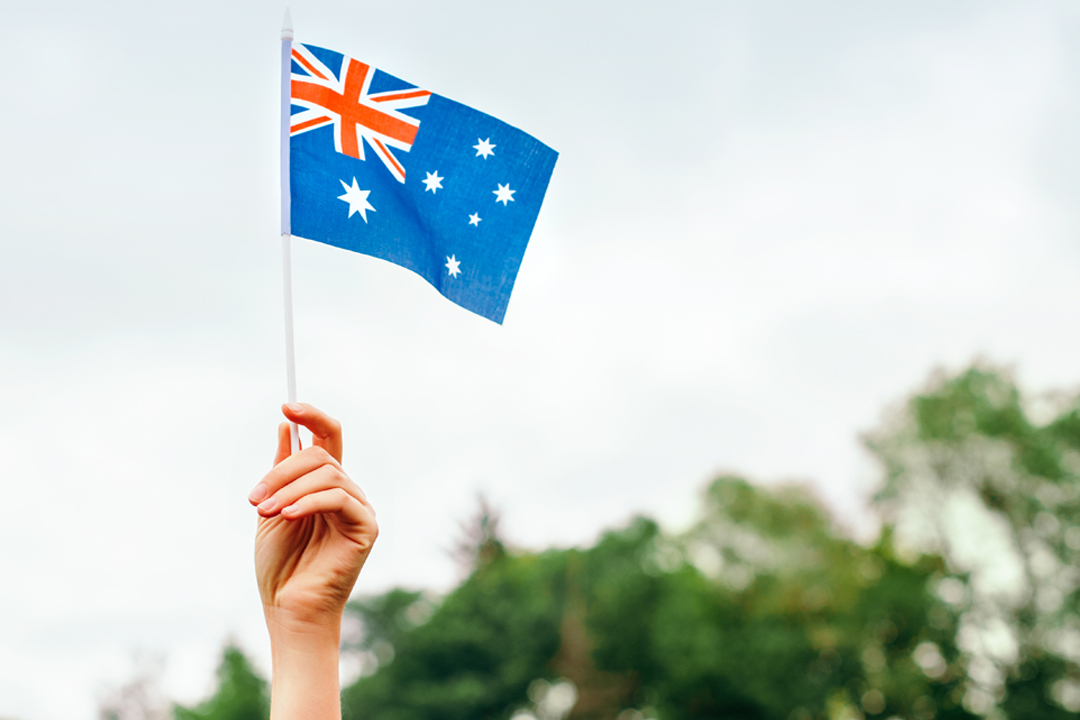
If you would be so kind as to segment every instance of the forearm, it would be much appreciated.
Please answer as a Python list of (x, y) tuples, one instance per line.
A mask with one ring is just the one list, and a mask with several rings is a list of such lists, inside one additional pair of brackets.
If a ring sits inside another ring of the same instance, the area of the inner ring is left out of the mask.
[(340, 621), (328, 625), (298, 622), (279, 609), (264, 608), (271, 642), (273, 666), (271, 692), (271, 720), (340, 720), (339, 655)]

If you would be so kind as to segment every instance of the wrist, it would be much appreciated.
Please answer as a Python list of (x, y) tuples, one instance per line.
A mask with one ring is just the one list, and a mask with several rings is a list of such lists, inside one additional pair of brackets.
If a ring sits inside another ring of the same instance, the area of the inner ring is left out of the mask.
[(340, 720), (340, 693), (338, 672), (340, 633), (340, 615), (333, 617), (331, 623), (324, 620), (312, 621), (280, 608), (263, 606), (270, 638), (273, 664), (271, 688), (271, 720)]
[(324, 651), (328, 647), (332, 647), (336, 653), (340, 642), (341, 612), (314, 612), (302, 611), (264, 604), (263, 609), (272, 647), (302, 653)]

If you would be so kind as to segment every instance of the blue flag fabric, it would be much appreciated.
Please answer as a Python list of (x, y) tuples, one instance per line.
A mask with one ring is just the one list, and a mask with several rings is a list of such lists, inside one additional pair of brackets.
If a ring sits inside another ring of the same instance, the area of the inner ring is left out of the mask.
[(294, 235), (387, 260), (418, 273), (449, 300), (501, 324), (511, 292), (558, 154), (531, 136), (488, 115), (415, 86), (339, 53), (303, 43), (292, 45), (290, 157), (291, 230)]

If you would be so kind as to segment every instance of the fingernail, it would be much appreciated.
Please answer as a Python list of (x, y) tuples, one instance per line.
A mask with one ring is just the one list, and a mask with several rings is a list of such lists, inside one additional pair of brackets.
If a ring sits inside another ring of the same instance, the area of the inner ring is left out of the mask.
[(284, 407), (287, 407), (289, 411), (294, 414), (298, 414), (303, 412), (303, 406), (299, 404), (295, 403), (289, 403)]
[(259, 503), (267, 497), (269, 493), (268, 486), (264, 483), (260, 483), (252, 490), (249, 496), (249, 501), (252, 503)]
[(285, 507), (282, 511), (281, 510), (282, 514), (290, 515), (298, 511), (299, 509), (296, 504)]
[(270, 497), (258, 505), (258, 509), (263, 512), (267, 512), (273, 509), (277, 501), (275, 497)]

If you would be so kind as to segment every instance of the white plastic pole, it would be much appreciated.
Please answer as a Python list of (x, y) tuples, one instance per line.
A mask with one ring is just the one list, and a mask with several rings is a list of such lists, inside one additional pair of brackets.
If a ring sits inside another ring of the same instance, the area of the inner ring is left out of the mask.
[[(293, 34), (290, 11), (286, 7), (281, 34), (281, 131), (280, 152), (281, 174), (281, 225), (286, 358), (288, 403), (295, 403), (297, 399), (294, 343), (291, 265), (291, 204), (290, 181), (290, 126), (291, 104), (291, 49)], [(296, 423), (290, 423), (290, 442), (292, 455), (299, 451), (299, 435)]]

